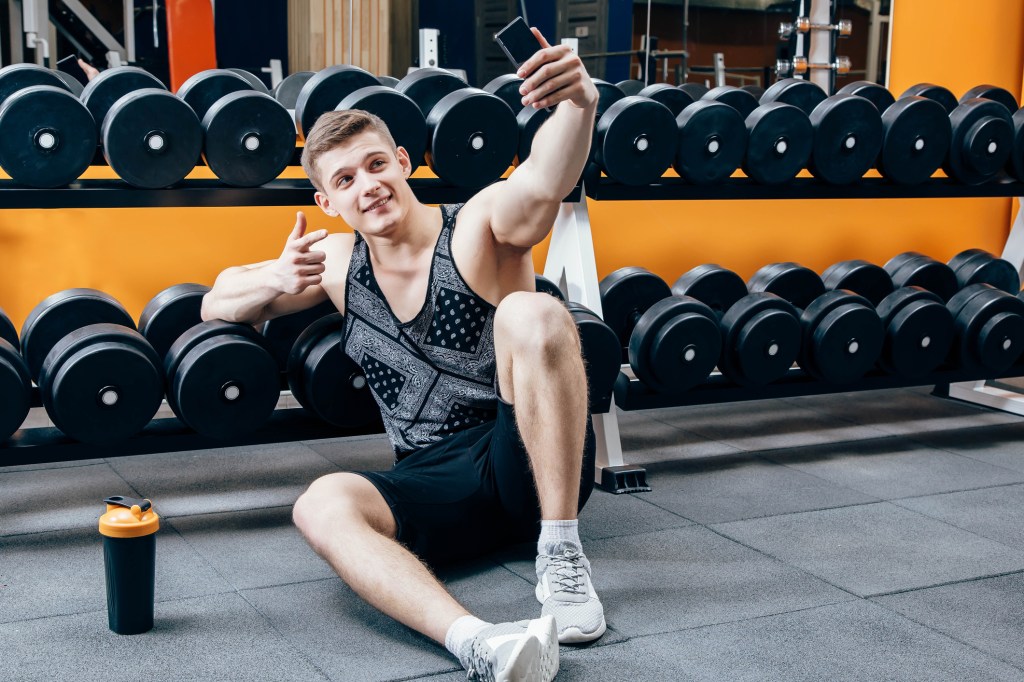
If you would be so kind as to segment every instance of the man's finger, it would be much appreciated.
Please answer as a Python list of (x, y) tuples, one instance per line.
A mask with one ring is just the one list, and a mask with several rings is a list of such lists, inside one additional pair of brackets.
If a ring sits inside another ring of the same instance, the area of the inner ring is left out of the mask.
[(531, 27), (531, 31), (538, 40), (543, 48), (552, 47), (541, 33), (537, 27)]
[(321, 229), (310, 233), (306, 235), (301, 240), (299, 244), (300, 249), (304, 251), (308, 250), (312, 245), (322, 240), (328, 236), (328, 231), (325, 229)]
[(293, 241), (300, 238), (304, 235), (306, 228), (306, 219), (302, 211), (298, 211), (296, 215), (296, 221), (292, 231), (289, 236), (289, 241)]

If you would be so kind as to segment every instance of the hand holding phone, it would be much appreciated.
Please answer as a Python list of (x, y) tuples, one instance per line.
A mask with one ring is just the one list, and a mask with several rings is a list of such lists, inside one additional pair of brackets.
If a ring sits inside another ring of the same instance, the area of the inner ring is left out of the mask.
[(87, 84), (89, 80), (88, 76), (79, 64), (77, 55), (72, 54), (60, 59), (57, 63), (57, 69), (74, 77), (83, 85)]

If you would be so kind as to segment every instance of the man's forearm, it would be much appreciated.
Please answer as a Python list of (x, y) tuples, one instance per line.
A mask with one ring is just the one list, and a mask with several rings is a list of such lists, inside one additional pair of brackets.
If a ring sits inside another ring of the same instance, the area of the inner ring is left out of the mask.
[(536, 174), (536, 186), (550, 189), (554, 199), (559, 201), (569, 193), (579, 180), (588, 159), (593, 133), (595, 108), (580, 108), (569, 102), (561, 102), (546, 122), (541, 126), (533, 140), (529, 156), (524, 164), (529, 166), (531, 176)]
[(282, 291), (274, 285), (274, 279), (264, 263), (254, 265), (230, 268), (219, 275), (212, 289), (203, 298), (201, 314), (203, 320), (218, 319), (235, 322), (250, 323), (257, 323), (262, 316), (266, 307), (281, 295)]

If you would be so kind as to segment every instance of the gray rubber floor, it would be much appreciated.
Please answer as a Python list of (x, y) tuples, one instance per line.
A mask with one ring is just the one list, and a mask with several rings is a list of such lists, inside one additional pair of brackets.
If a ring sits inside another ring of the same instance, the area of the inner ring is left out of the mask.
[[(593, 646), (563, 649), (559, 680), (1024, 680), (1024, 418), (931, 396), (924, 390), (900, 390), (621, 414), (620, 422), (627, 462), (646, 464), (653, 493), (617, 496), (596, 491), (581, 517), (582, 535), (606, 609), (609, 632)], [(465, 676), (445, 650), (368, 608), (306, 546), (290, 522), (290, 505), (314, 477), (341, 469), (387, 468), (391, 452), (381, 436), (0, 469), (0, 680), (462, 680)], [(154, 630), (125, 638), (107, 629), (101, 540), (95, 528), (104, 497), (114, 493), (151, 497), (164, 520), (159, 536)], [(443, 574), (452, 592), (485, 620), (524, 619), (540, 613), (533, 595), (533, 547), (522, 545)]]

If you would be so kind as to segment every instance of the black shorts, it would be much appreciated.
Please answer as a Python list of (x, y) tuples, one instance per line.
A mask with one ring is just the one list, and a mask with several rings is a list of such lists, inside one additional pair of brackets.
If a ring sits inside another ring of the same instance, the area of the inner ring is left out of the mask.
[[(496, 420), (458, 433), (414, 452), (399, 461), (389, 472), (357, 472), (373, 483), (390, 507), (397, 524), (397, 539), (428, 564), (440, 565), (481, 555), (502, 546), (536, 539), (539, 531), (540, 509), (529, 460), (516, 426), (513, 406), (499, 398)], [(578, 509), (583, 507), (593, 488), (595, 460), (595, 437), (588, 418)]]

